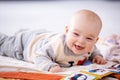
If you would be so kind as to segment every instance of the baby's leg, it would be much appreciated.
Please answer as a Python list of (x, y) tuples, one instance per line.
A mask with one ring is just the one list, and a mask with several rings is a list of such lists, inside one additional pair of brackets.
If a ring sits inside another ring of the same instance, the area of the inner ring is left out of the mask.
[(8, 36), (2, 33), (0, 33), (0, 47), (4, 42), (5, 40)]
[(0, 55), (4, 56), (13, 57), (11, 58), (21, 59), (19, 60), (23, 59), (23, 54), (22, 51), (23, 53), (22, 48), (21, 35), (15, 36), (17, 35), (13, 36), (8, 36), (4, 34), (0, 33)]
[(3, 55), (1, 48), (1, 47), (5, 40), (8, 36), (2, 33), (0, 33), (0, 55)]

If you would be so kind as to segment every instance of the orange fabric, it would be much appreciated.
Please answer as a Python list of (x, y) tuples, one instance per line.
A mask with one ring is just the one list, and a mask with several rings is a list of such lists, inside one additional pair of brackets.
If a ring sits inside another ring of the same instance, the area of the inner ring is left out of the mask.
[(24, 80), (59, 80), (64, 77), (56, 74), (50, 74), (36, 73), (32, 73), (28, 72), (30, 73), (24, 72), (0, 72), (0, 78), (10, 78)]
[(120, 80), (120, 74), (114, 74), (113, 76)]

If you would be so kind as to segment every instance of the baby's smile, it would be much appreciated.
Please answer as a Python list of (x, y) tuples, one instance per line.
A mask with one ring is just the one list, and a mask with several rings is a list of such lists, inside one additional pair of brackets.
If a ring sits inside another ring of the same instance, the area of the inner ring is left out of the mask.
[(76, 44), (75, 43), (75, 47), (77, 50), (81, 50), (85, 48), (81, 46), (80, 46)]

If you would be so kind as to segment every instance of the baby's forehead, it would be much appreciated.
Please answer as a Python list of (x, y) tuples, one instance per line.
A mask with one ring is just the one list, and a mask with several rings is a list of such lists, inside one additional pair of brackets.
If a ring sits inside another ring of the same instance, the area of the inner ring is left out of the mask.
[(74, 13), (72, 17), (80, 17), (78, 16), (82, 17), (86, 17), (90, 18), (91, 17), (95, 18), (96, 16), (96, 18), (99, 17), (96, 13), (89, 11), (79, 11), (75, 13), (75, 15)]
[(71, 18), (71, 23), (72, 21), (81, 20), (86, 20), (95, 21), (96, 23), (100, 23), (102, 26), (102, 22), (99, 16), (95, 13), (91, 11), (87, 10), (83, 10), (79, 11), (74, 14), (73, 15)]
[(100, 19), (95, 16), (83, 15), (85, 14), (81, 15), (83, 14), (81, 14), (73, 16), (70, 20), (70, 25), (90, 25), (95, 26), (93, 25), (100, 27), (102, 26), (102, 24), (100, 20)]
[(87, 32), (92, 33), (94, 34), (94, 32), (96, 36), (98, 36), (100, 32), (102, 27), (102, 23), (101, 20), (97, 14), (91, 11), (88, 11), (84, 10), (86, 11), (82, 10), (84, 11), (79, 11), (72, 16), (70, 20), (69, 26), (71, 26), (74, 30), (74, 28), (78, 28), (79, 31), (79, 28), (85, 31), (89, 31)]

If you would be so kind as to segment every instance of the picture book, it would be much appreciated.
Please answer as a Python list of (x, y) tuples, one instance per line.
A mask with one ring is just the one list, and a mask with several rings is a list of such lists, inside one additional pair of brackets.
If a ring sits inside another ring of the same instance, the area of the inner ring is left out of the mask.
[(112, 76), (110, 75), (117, 73), (115, 74), (120, 74), (120, 64), (116, 64), (114, 65), (113, 65), (107, 68), (102, 68), (104, 69), (100, 68), (102, 69), (94, 69), (84, 70), (80, 70), (71, 74), (67, 76), (60, 80), (100, 80), (105, 77), (110, 76)]

